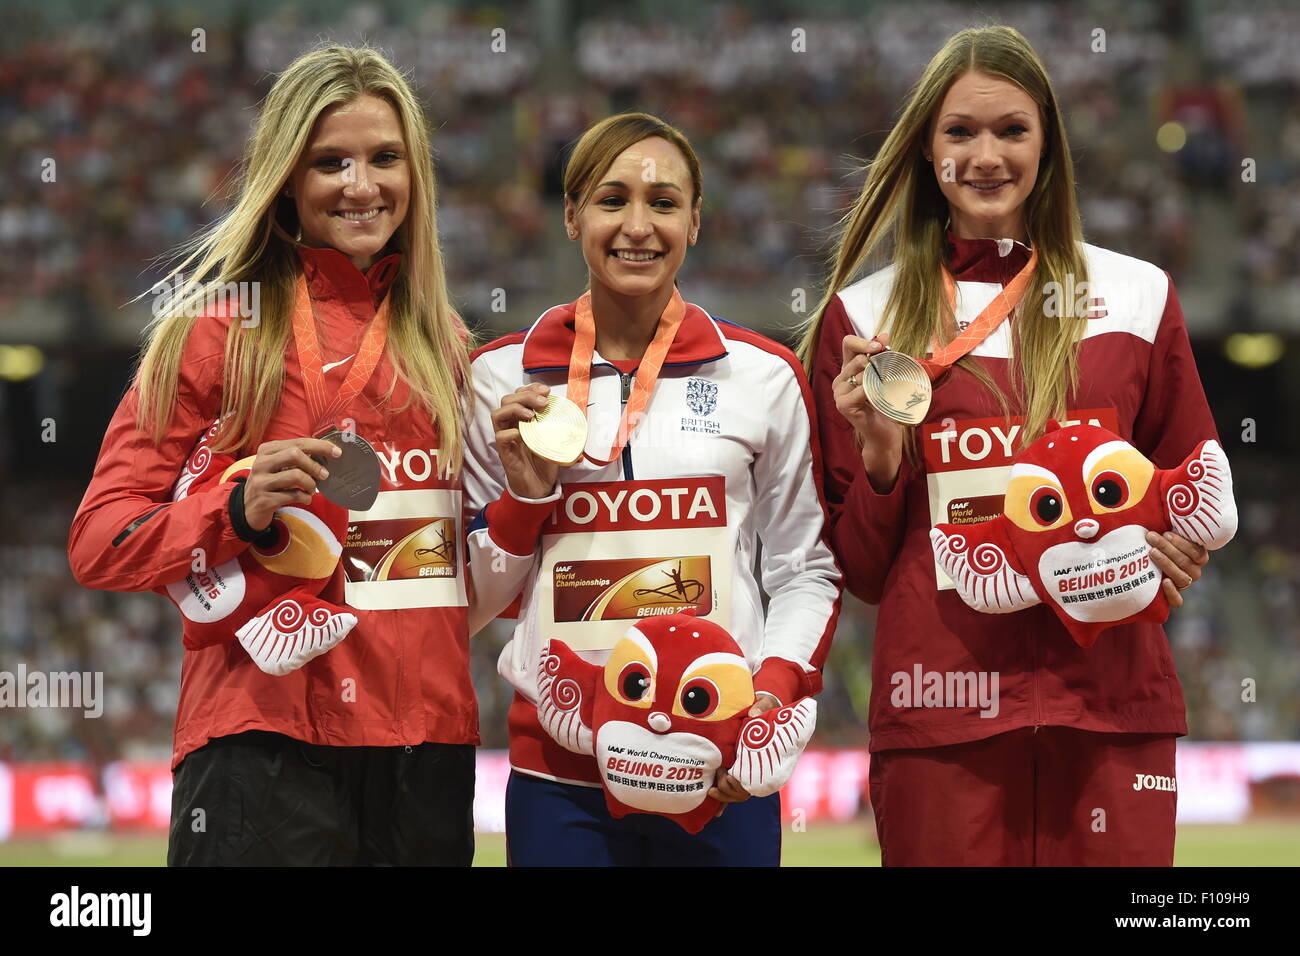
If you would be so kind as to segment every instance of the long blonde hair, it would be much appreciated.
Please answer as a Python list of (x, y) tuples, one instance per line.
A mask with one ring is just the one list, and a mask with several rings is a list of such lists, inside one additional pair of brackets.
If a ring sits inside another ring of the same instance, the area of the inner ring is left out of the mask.
[[(1083, 288), (1086, 272), (1070, 151), (1056, 95), (1044, 66), (1026, 39), (1012, 27), (994, 26), (964, 30), (952, 36), (926, 67), (874, 161), (869, 164), (867, 179), (851, 211), (843, 218), (829, 280), (821, 301), (803, 329), (798, 353), (809, 372), (826, 306), (854, 277), (885, 238), (892, 236), (895, 272), (882, 323), (891, 330), (890, 347), (917, 358), (925, 355), (933, 338), (946, 343), (956, 336), (955, 320), (939, 275), (946, 253), (945, 225), (949, 209), (924, 153), (934, 117), (948, 89), (963, 74), (973, 71), (1005, 79), (1022, 88), (1039, 106), (1045, 150), (1034, 187), (1024, 206), (1027, 236), (1038, 254), (1038, 265), (1013, 327), (1016, 360), (1012, 380), (1020, 394), (1025, 420), (1022, 436), (1026, 443), (1041, 432), (1049, 418), (1063, 416), (1068, 395), (1077, 384), (1077, 347), (1085, 325), (1070, 290)], [(985, 369), (968, 357), (957, 362), (994, 391), (1005, 414), (1009, 413), (1007, 401)]]
[(405, 140), (411, 192), (408, 212), (389, 244), (403, 255), (400, 272), (390, 287), (390, 318), (387, 353), (398, 376), (438, 430), (444, 460), (455, 473), (464, 455), (459, 395), (468, 389), (470, 343), (449, 302), (436, 227), (436, 203), (428, 122), (408, 83), (380, 52), (367, 47), (329, 46), (301, 55), (279, 76), (265, 100), (234, 185), (234, 207), (216, 223), (180, 247), (173, 259), (180, 260), (164, 281), (188, 289), (147, 327), (148, 341), (134, 382), (139, 390), (139, 427), (160, 442), (176, 401), (180, 360), (200, 305), (228, 283), (260, 282), (260, 312), (256, 323), (230, 322), (216, 451), (248, 448), (261, 438), (281, 397), (298, 262), (294, 242), (280, 221), (296, 222), (293, 200), (281, 195), (318, 119), (325, 109), (369, 94), (386, 100), (396, 112)]

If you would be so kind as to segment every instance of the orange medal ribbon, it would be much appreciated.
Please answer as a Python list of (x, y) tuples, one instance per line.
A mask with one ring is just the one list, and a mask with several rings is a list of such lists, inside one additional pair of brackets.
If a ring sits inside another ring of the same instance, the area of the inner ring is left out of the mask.
[[(958, 336), (942, 347), (937, 341), (933, 342), (930, 357), (921, 361), (932, 381), (985, 340), (1017, 307), (1031, 281), (1038, 259), (1036, 250), (1031, 250), (1030, 258), (1023, 268)], [(945, 265), (942, 271), (949, 302), (954, 314), (956, 310), (956, 281)]]
[[(661, 368), (685, 314), (685, 304), (675, 287), (672, 296), (659, 320), (655, 335), (645, 352), (639, 365), (634, 384), (607, 459), (601, 459), (584, 453), (584, 457), (596, 464), (610, 464), (619, 457), (648, 404)], [(575, 339), (569, 364), (567, 398), (586, 414), (591, 372), (591, 364), (595, 351), (596, 328), (591, 306), (591, 295), (588, 291), (575, 302)]]
[(342, 385), (335, 394), (332, 401), (328, 400), (322, 365), (322, 352), (316, 329), (316, 320), (305, 277), (301, 272), (297, 278), (293, 319), (293, 333), (303, 377), (309, 412), (315, 422), (315, 431), (335, 427), (334, 417), (352, 402), (369, 381), (385, 347), (389, 316), (390, 296), (386, 295), (368, 326)]

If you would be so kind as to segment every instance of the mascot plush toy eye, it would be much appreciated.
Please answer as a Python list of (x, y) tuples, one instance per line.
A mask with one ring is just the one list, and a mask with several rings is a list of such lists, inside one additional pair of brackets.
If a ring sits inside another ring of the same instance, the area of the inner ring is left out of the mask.
[(1042, 438), (1021, 452), (1012, 466), (1001, 517), (971, 525), (940, 524), (930, 532), (935, 555), (967, 605), (990, 614), (1015, 611), (1042, 602), (1050, 605), (1079, 645), (1089, 648), (1107, 626), (1141, 620), (1165, 622), (1170, 608), (1160, 588), (1162, 573), (1150, 559), (1145, 533), (1171, 531), (1210, 550), (1220, 548), (1236, 534), (1237, 517), (1229, 465), (1221, 446), (1211, 439), (1200, 443), (1179, 468), (1160, 471), (1131, 445), (1103, 427), (1080, 425), (1062, 428), (1053, 420)]
[[(195, 649), (237, 638), (260, 669), (281, 677), (336, 646), (356, 624), (356, 616), (317, 597), (338, 565), (349, 518), (346, 509), (330, 502), (318, 492), (307, 507), (293, 506), (277, 509), (266, 541), (256, 542), (237, 557), (219, 566), (193, 571), (183, 580), (158, 589), (173, 601), (192, 625), (187, 629), (186, 646)], [(197, 491), (248, 476), (255, 458), (235, 459), (213, 454), (210, 446), (218, 427), (215, 423), (200, 438), (174, 486), (172, 500), (180, 500)]]
[(720, 803), (707, 795), (719, 767), (725, 767), (752, 796), (765, 796), (777, 791), (788, 779), (815, 726), (816, 704), (810, 697), (749, 719), (746, 715), (756, 700), (749, 667), (736, 641), (720, 626), (685, 613), (637, 622), (616, 645), (604, 667), (588, 663), (557, 639), (544, 648), (540, 662), (538, 711), (541, 724), (559, 744), (572, 751), (597, 757), (610, 813), (617, 819), (634, 812), (668, 815), (690, 833), (698, 833), (715, 815)]

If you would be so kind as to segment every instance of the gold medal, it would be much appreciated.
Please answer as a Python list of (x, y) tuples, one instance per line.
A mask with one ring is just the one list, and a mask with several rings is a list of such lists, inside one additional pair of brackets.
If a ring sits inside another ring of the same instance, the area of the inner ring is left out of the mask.
[(873, 355), (868, 361), (862, 385), (869, 403), (883, 414), (904, 425), (919, 425), (924, 419), (930, 406), (932, 394), (931, 380), (924, 367), (911, 357), (887, 350)]
[(535, 455), (562, 466), (572, 465), (582, 456), (587, 440), (587, 421), (583, 412), (575, 403), (564, 397), (550, 394), (545, 408), (535, 413), (534, 419), (518, 422), (521, 439)]

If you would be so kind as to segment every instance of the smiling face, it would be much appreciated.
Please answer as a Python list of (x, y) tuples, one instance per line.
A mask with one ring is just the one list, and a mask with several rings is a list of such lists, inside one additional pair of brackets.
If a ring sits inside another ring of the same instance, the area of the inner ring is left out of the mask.
[(957, 79), (948, 90), (933, 120), (927, 158), (932, 163), (941, 190), (948, 203), (953, 233), (964, 238), (1027, 238), (1022, 209), (1035, 186), (1044, 147), (1044, 133), (1039, 107), (1023, 89), (1008, 80), (970, 71)]
[(566, 198), (565, 217), (570, 237), (580, 240), (593, 287), (599, 284), (614, 294), (631, 297), (650, 295), (672, 284), (683, 261), (687, 246), (693, 244), (701, 222), (686, 158), (676, 146), (659, 137), (647, 137), (623, 151), (600, 177), (586, 204), (580, 209)]
[(290, 179), (289, 190), (296, 205), (304, 245), (335, 248), (349, 256), (358, 269), (369, 267), (407, 216), (411, 186), (407, 155), (399, 118), (387, 100), (364, 94), (347, 103), (332, 106), (321, 114)]

